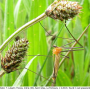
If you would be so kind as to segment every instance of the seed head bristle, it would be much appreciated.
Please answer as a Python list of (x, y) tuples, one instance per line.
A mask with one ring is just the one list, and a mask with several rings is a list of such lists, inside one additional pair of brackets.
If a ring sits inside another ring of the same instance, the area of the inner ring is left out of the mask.
[(22, 61), (24, 57), (26, 54), (28, 47), (29, 42), (28, 41), (28, 40), (24, 38), (22, 39), (21, 39), (15, 42), (12, 46), (6, 53), (4, 59), (2, 56), (1, 60), (1, 64), (2, 68), (7, 72), (5, 73), (11, 73), (9, 72), (15, 71)]
[(66, 1), (62, 1), (58, 0), (60, 1), (55, 1), (49, 6), (45, 12), (47, 16), (48, 16), (54, 19), (58, 19), (62, 21), (65, 20), (67, 20), (74, 17), (79, 14), (79, 13), (82, 8), (78, 3), (79, 2)]

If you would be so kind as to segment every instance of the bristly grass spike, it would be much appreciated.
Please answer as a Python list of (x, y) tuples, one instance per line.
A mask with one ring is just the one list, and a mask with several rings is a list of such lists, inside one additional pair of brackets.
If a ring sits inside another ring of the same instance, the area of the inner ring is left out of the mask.
[(28, 41), (26, 38), (22, 38), (24, 39), (21, 39), (15, 42), (12, 46), (6, 53), (4, 59), (2, 56), (1, 61), (1, 65), (3, 69), (4, 69), (6, 73), (9, 73), (17, 69), (17, 66), (18, 68), (23, 59), (26, 54), (28, 47), (29, 42)]
[(78, 3), (79, 2), (66, 1), (58, 0), (60, 1), (56, 0), (47, 8), (47, 9), (45, 13), (46, 13), (46, 15), (54, 19), (57, 19), (63, 21), (63, 20), (67, 20), (74, 17), (79, 14), (79, 13), (82, 8)]

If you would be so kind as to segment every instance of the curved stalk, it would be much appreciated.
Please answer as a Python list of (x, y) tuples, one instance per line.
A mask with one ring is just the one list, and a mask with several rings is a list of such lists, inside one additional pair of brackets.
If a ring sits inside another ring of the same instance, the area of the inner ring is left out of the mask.
[(48, 16), (44, 13), (42, 14), (41, 15), (34, 19), (22, 26), (17, 30), (10, 36), (9, 37), (5, 42), (4, 40), (4, 42), (0, 47), (0, 52), (2, 52), (9, 42), (14, 38), (22, 31), (26, 29), (40, 21), (46, 18)]

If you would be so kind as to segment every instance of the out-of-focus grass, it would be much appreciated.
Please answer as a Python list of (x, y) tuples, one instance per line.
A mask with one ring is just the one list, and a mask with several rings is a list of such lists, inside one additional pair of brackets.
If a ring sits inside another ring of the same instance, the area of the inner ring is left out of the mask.
[[(29, 21), (35, 18), (44, 12), (47, 7), (54, 1), (52, 0), (9, 0), (0, 0), (0, 45), (16, 30), (24, 24)], [(70, 59), (66, 59), (66, 60), (62, 65), (58, 73), (56, 85), (59, 86), (89, 86), (90, 84), (90, 67), (89, 69), (90, 55), (90, 31), (90, 27), (80, 41), (80, 43), (84, 46), (85, 50), (83, 51), (77, 51), (73, 53), (73, 52), (69, 55)], [(34, 25), (21, 33), (18, 35), (22, 38), (25, 37), (29, 40), (30, 44), (27, 55), (38, 55), (36, 54), (44, 55), (48, 55), (49, 50), (50, 51), (49, 55), (52, 55), (52, 48), (51, 50), (52, 43), (55, 41), (50, 40), (50, 36), (48, 37), (46, 37), (46, 33), (42, 27), (42, 26), (38, 23)], [(72, 34), (76, 37), (74, 38), (78, 38), (79, 36), (85, 28), (90, 22), (90, 10), (89, 5), (90, 7), (90, 1), (88, 0), (70, 0), (73, 1), (77, 1), (81, 4), (83, 8), (81, 13), (78, 16), (71, 20), (67, 22), (67, 26)], [(45, 59), (46, 58), (45, 56), (38, 56), (32, 63), (30, 67), (28, 68), (35, 72), (39, 73), (39, 72), (42, 66), (42, 68), (42, 69), (40, 74), (48, 79), (51, 74), (52, 74), (53, 70), (53, 59), (52, 57), (48, 57)], [(64, 26), (61, 31), (60, 30), (60, 29), (64, 23), (60, 21), (56, 21), (50, 18), (47, 18), (42, 21), (41, 22), (46, 29), (52, 31), (52, 34), (60, 32), (60, 33), (59, 36), (62, 37), (67, 38), (71, 38), (70, 34), (68, 32)], [(35, 85), (37, 86), (44, 85), (45, 83), (45, 79), (41, 77), (38, 78), (38, 80), (36, 80), (37, 76), (35, 73), (29, 71), (28, 70), (23, 79), (23, 82), (21, 79), (21, 86), (31, 86)], [(0, 77), (0, 86), (12, 86), (16, 80), (19, 76), (22, 70), (18, 70), (9, 74), (5, 74), (1, 79)], [(57, 38), (56, 42), (54, 44), (58, 46), (60, 46), (64, 45), (69, 42), (71, 42), (71, 40), (69, 40)], [(29, 61), (33, 56), (28, 56), (23, 60), (25, 60), (20, 67), (20, 68), (24, 68)], [(5, 51), (6, 51), (8, 47), (3, 51), (3, 53), (1, 54), (5, 55)], [(12, 45), (13, 41), (8, 45), (8, 46)], [(68, 45), (69, 48), (72, 45)], [(44, 62), (45, 60), (46, 60), (45, 65)], [(0, 69), (1, 71), (1, 66)]]

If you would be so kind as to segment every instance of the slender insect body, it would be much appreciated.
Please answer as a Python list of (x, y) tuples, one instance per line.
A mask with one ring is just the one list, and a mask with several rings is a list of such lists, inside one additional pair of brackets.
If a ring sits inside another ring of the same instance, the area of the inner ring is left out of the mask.
[(60, 53), (56, 54), (55, 55), (55, 59), (54, 64), (53, 75), (52, 77), (54, 84), (57, 76), (57, 75), (59, 67), (60, 57)]

